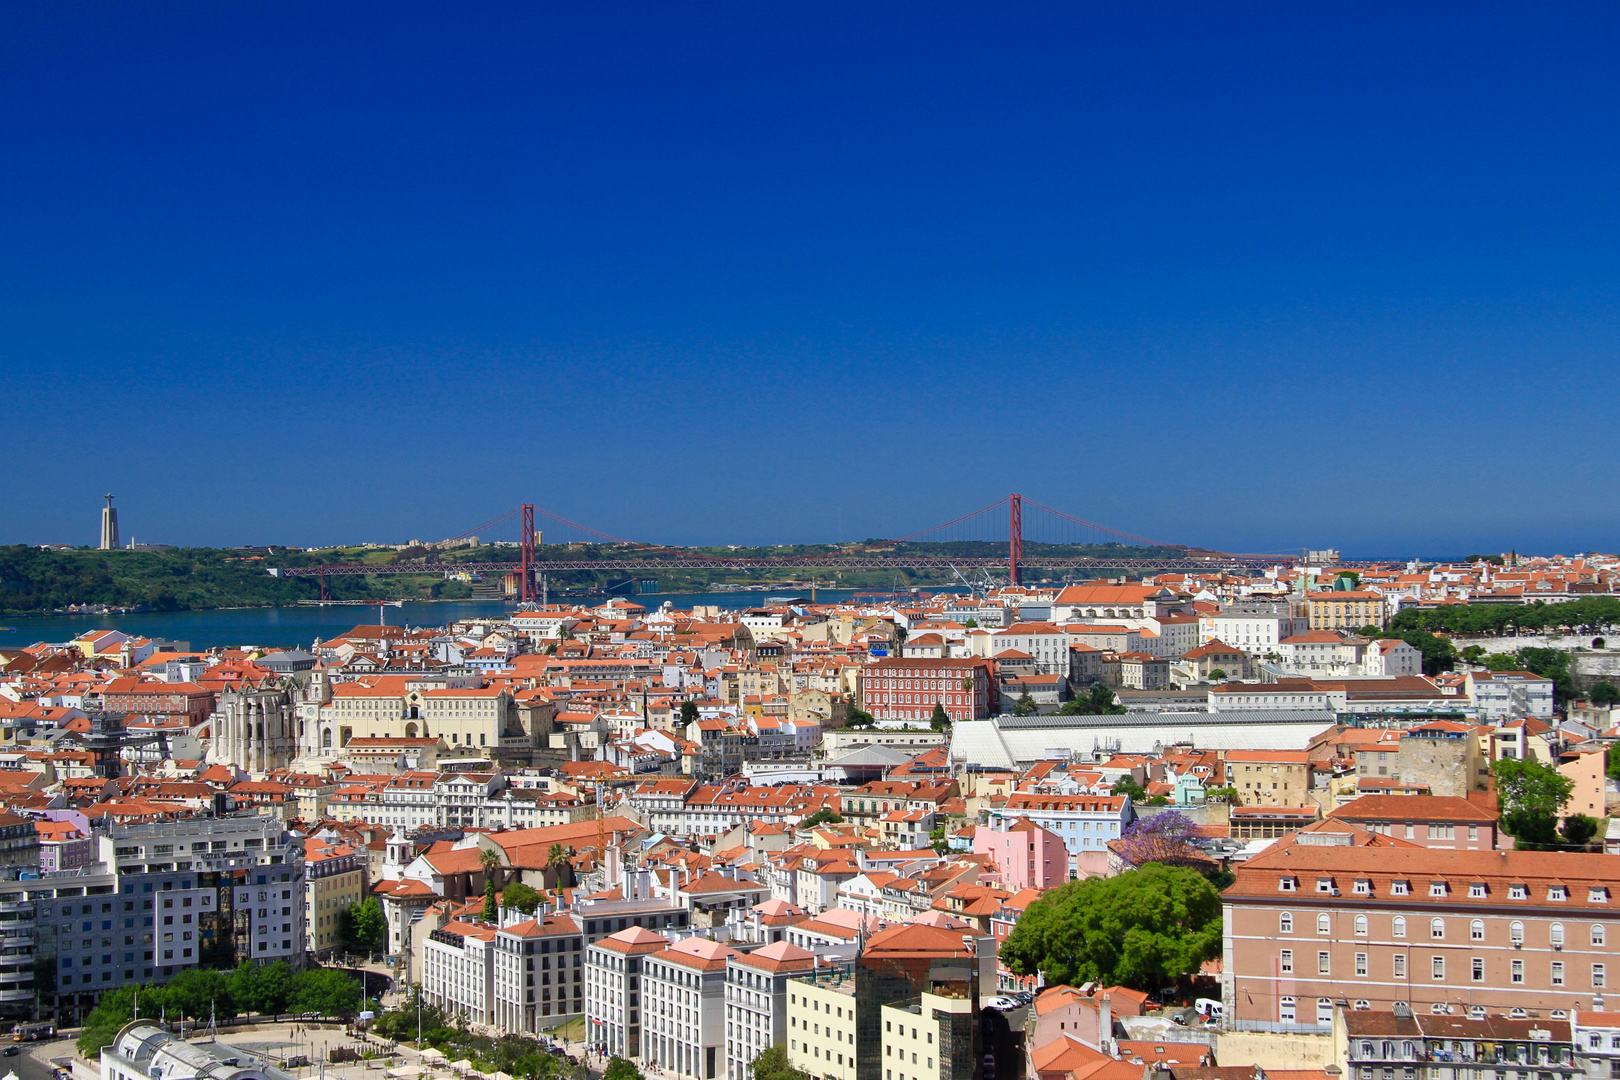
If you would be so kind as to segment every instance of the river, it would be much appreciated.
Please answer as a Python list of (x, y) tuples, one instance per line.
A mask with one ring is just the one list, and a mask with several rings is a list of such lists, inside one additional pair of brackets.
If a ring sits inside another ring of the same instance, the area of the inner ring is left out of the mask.
[[(115, 629), (140, 636), (185, 642), (190, 650), (243, 646), (309, 646), (315, 639), (328, 640), (360, 624), (376, 625), (380, 609), (370, 606), (334, 605), (101, 615), (0, 616), (0, 646), (18, 646), (43, 641), (63, 642), (93, 629)], [(458, 620), (496, 616), (515, 610), (515, 605), (496, 600), (413, 602), (380, 608), (387, 624), (438, 628)], [(651, 609), (668, 602), (679, 610), (705, 604), (733, 610), (760, 605), (770, 593), (753, 592), (636, 595), (628, 598)], [(819, 602), (839, 602), (854, 597), (853, 590), (818, 590)], [(779, 595), (800, 595), (785, 590)]]

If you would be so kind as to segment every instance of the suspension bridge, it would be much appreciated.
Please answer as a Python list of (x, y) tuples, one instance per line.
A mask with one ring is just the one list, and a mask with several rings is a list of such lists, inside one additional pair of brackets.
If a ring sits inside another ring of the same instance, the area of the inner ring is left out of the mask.
[[(516, 522), (518, 561), (443, 560), (427, 556), (383, 564), (348, 563), (282, 568), (272, 571), (279, 576), (321, 578), (324, 598), (329, 577), (408, 574), (518, 573), (521, 601), (538, 600), (537, 575), (574, 571), (643, 573), (660, 570), (759, 571), (794, 569), (821, 570), (917, 570), (996, 574), (1016, 586), (1027, 568), (1096, 575), (1125, 572), (1247, 572), (1291, 561), (1287, 555), (1224, 553), (1154, 540), (1113, 529), (1060, 511), (1015, 492), (952, 520), (892, 539), (830, 545), (828, 552), (810, 555), (723, 555), (630, 540), (605, 533), (526, 503), (434, 546), (440, 550), (475, 537), (481, 541)], [(537, 516), (559, 527), (563, 543), (538, 545)], [(1074, 554), (1075, 547), (1108, 547), (1106, 554)], [(949, 553), (931, 549), (947, 543), (954, 546)]]

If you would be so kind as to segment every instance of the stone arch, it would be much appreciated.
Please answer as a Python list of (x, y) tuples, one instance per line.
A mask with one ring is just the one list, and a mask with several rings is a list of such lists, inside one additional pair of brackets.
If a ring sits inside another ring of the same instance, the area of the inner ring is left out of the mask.
[[(417, 725), (414, 723), (407, 723), (405, 726), (405, 738), (417, 738)], [(413, 707), (412, 713), (414, 717), (415, 710)]]
[(331, 728), (323, 728), (321, 745), (323, 749), (331, 749), (333, 745), (333, 734)]

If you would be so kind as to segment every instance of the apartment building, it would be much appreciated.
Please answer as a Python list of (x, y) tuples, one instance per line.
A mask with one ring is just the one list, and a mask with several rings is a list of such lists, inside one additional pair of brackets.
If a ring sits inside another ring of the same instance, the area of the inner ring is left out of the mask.
[(753, 951), (728, 958), (725, 976), (725, 1051), (727, 1080), (751, 1080), (753, 1062), (765, 1048), (788, 1041), (788, 986), (791, 979), (812, 975), (817, 967), (816, 956), (810, 952), (780, 940)]
[(787, 988), (786, 1032), (784, 1037), (789, 1061), (792, 1066), (824, 1080), (856, 1080), (856, 981), (852, 964), (840, 963), (817, 968), (810, 973), (791, 979)]
[(452, 921), (428, 933), (422, 952), (422, 992), (425, 999), (467, 1023), (484, 1025), (494, 1023), (493, 959), (496, 927), (461, 921)]
[(974, 1051), (977, 1045), (977, 1003), (966, 996), (925, 991), (912, 1003), (883, 1005), (881, 1009), (884, 1080), (973, 1080), (979, 1063)]
[(643, 964), (646, 1038), (643, 1059), (662, 1071), (699, 1080), (715, 1080), (724, 1066), (728, 979), (727, 962), (738, 955), (737, 951), (710, 939), (689, 937), (645, 957)]
[(596, 1052), (634, 1060), (643, 1058), (643, 975), (646, 958), (667, 948), (670, 940), (639, 925), (612, 934), (587, 946), (585, 968), (586, 1043)]
[(1579, 1009), (1571, 1014), (1571, 1038), (1580, 1073), (1592, 1080), (1613, 1080), (1620, 1075), (1620, 1013)]
[(309, 950), (319, 956), (336, 949), (341, 943), (340, 925), (342, 914), (364, 897), (366, 870), (365, 859), (350, 848), (313, 835), (305, 840), (305, 867), (304, 912)]
[(1342, 1011), (1335, 1031), (1340, 1073), (1347, 1080), (1469, 1080), (1515, 1080), (1520, 1077), (1542, 1080), (1570, 1080), (1581, 1069), (1568, 1018), (1493, 1015), (1482, 1009), (1426, 1013), (1399, 1006), (1391, 1011)]
[(1425, 847), (1444, 849), (1492, 850), (1496, 847), (1497, 829), (1495, 816), (1465, 798), (1418, 795), (1411, 796), (1367, 795), (1353, 800), (1330, 813), (1329, 818), (1350, 822), (1376, 834), (1398, 838)]
[(1615, 970), (1620, 901), (1615, 894), (1620, 855), (1435, 849), (1377, 837), (1362, 846), (1322, 846), (1295, 835), (1236, 867), (1236, 882), (1225, 891), (1225, 956), (1223, 982), (1227, 1018), (1241, 1028), (1264, 1030), (1331, 1024), (1334, 1001), (1344, 997), (1356, 1010), (1389, 1010), (1398, 1002), (1418, 1012), (1447, 1007), (1511, 1015), (1513, 1010), (1565, 1011), (1589, 1007), (1610, 990), (1609, 977)]
[(534, 1035), (584, 1011), (584, 961), (585, 939), (577, 919), (570, 915), (543, 914), (526, 919), (510, 909), (502, 909), (502, 924), (495, 936), (492, 978), (494, 1004), (492, 1024), (502, 1031)]
[(1308, 593), (1305, 597), (1310, 630), (1356, 630), (1370, 626), (1381, 628), (1386, 624), (1386, 610), (1385, 599), (1381, 593), (1368, 590), (1333, 590)]
[(863, 710), (878, 719), (907, 720), (927, 724), (936, 704), (942, 706), (952, 721), (982, 719), (990, 715), (996, 703), (989, 661), (981, 658), (938, 659), (886, 658), (870, 664), (861, 671), (860, 691)]
[(1107, 842), (1119, 838), (1135, 815), (1130, 800), (1123, 796), (1069, 795), (1036, 791), (1015, 791), (1008, 799), (1005, 806), (989, 811), (990, 828), (1005, 830), (1013, 819), (1026, 818), (1063, 839), (1068, 855), (1068, 876), (1072, 878), (1107, 872)]
[(1228, 785), (1235, 789), (1241, 805), (1265, 807), (1301, 807), (1307, 803), (1311, 789), (1312, 766), (1305, 751), (1229, 751), (1225, 757), (1225, 773)]
[(1548, 719), (1554, 714), (1553, 680), (1525, 671), (1501, 671), (1471, 670), (1465, 674), (1464, 688), (1469, 700), (1482, 720), (1498, 721), (1526, 717)]

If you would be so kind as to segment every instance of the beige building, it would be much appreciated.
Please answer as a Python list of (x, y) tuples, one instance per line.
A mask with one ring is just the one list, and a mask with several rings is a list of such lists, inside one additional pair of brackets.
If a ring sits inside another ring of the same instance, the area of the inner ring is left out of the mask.
[(1268, 806), (1303, 807), (1309, 802), (1311, 767), (1305, 751), (1229, 751), (1225, 758), (1227, 784), (1236, 790), (1239, 804), (1243, 806)]
[(834, 966), (813, 975), (789, 980), (788, 989), (786, 1042), (789, 1061), (794, 1067), (825, 1080), (856, 1080), (855, 1024), (856, 1006), (854, 974), (847, 968)]
[(1310, 844), (1288, 837), (1235, 868), (1237, 880), (1223, 892), (1225, 941), (1223, 983), (1226, 1021), (1240, 1030), (1278, 1030), (1277, 1025), (1331, 1028), (1335, 1001), (1344, 1000), (1353, 1011), (1389, 1010), (1399, 1002), (1422, 1014), (1450, 1008), (1458, 1015), (1519, 1015), (1589, 1008), (1595, 1000), (1613, 994), (1609, 977), (1620, 963), (1619, 856), (1562, 852), (1437, 850), (1379, 836), (1357, 847)]
[(884, 1080), (972, 1080), (977, 1064), (970, 1052), (951, 1054), (951, 1047), (960, 1047), (965, 1040), (951, 1037), (953, 1026), (973, 1023), (975, 1002), (965, 997), (951, 997), (924, 991), (918, 1003), (909, 1005), (883, 1005), (881, 1012)]
[(1384, 598), (1380, 593), (1362, 590), (1314, 592), (1307, 594), (1308, 625), (1311, 630), (1354, 630), (1369, 626), (1383, 627), (1386, 621)]
[(317, 835), (305, 839), (305, 900), (308, 948), (319, 957), (342, 946), (341, 927), (343, 914), (364, 897), (366, 888), (366, 861), (349, 847), (330, 843)]

